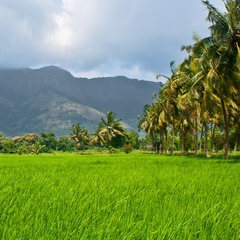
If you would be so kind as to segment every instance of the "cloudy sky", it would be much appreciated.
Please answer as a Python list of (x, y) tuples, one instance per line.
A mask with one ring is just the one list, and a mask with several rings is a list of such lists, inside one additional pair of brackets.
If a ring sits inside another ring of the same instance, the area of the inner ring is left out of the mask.
[[(202, 37), (209, 36), (208, 24), (205, 20), (208, 12), (200, 0), (20, 0), (0, 0), (0, 68), (14, 68), (25, 67), (36, 68), (48, 65), (56, 65), (70, 71), (73, 75), (85, 77), (110, 76), (124, 75), (129, 77), (154, 81), (158, 73), (169, 75), (169, 63), (173, 60), (179, 63), (183, 60), (186, 54), (180, 51), (181, 45), (192, 44), (192, 35), (194, 31)], [(224, 11), (222, 0), (211, 0), (209, 1), (220, 9)]]

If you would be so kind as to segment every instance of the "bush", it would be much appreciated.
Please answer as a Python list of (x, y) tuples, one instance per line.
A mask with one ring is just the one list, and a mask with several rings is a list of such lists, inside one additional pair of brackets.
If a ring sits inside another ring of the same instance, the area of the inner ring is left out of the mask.
[(133, 147), (132, 144), (125, 144), (123, 147), (123, 151), (127, 154), (133, 151)]
[(20, 146), (19, 146), (17, 151), (19, 155), (26, 154), (28, 151), (26, 146), (24, 145)]
[(111, 146), (109, 146), (108, 150), (110, 154), (113, 154), (118, 152), (119, 151), (115, 148)]
[(10, 139), (4, 139), (2, 142), (2, 153), (15, 153), (16, 151), (14, 143), (14, 141)]

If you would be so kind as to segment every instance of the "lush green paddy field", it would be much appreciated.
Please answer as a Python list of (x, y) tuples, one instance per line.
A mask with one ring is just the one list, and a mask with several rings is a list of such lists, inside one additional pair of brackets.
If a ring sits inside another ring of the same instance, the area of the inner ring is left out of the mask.
[(36, 156), (0, 155), (0, 239), (13, 240), (19, 239), (34, 240), (42, 239), (46, 240), (59, 239), (147, 239), (240, 239), (240, 163), (237, 159), (227, 161), (216, 159), (211, 159), (179, 157), (167, 157), (156, 155), (141, 154), (137, 155), (72, 155), (42, 155)]

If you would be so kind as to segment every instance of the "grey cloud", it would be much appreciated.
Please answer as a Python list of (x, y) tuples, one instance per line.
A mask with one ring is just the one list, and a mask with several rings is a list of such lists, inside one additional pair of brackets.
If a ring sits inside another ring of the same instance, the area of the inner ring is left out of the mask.
[(50, 4), (51, 1), (33, 1), (29, 0), (19, 1), (8, 0), (6, 1), (1, 1), (0, 6), (0, 30), (1, 32), (0, 49), (3, 54), (0, 58), (0, 65), (6, 67), (17, 67), (28, 66), (32, 64), (37, 63), (40, 59), (45, 57), (41, 55), (44, 53), (44, 48), (43, 43), (44, 35), (53, 28), (55, 23), (52, 19), (51, 11), (56, 9), (54, 4)]
[(0, 30), (2, 34), (0, 41), (0, 51), (4, 54), (0, 55), (0, 66), (21, 67), (28, 67), (44, 64), (57, 64), (65, 68), (74, 69), (78, 72), (97, 71), (101, 74), (110, 73), (114, 75), (122, 75), (121, 70), (138, 68), (143, 72), (150, 72), (154, 74), (168, 72), (169, 64), (171, 60), (181, 61), (184, 57), (184, 53), (179, 52), (182, 44), (190, 44), (193, 31), (197, 32), (201, 36), (206, 36), (208, 32), (208, 25), (204, 20), (207, 14), (200, 1), (186, 0), (182, 1), (176, 0), (169, 1), (157, 0), (140, 1), (134, 0), (100, 0), (79, 1), (71, 0), (40, 0), (36, 1), (28, 0), (19, 1), (11, 0), (1, 0), (0, 5)]

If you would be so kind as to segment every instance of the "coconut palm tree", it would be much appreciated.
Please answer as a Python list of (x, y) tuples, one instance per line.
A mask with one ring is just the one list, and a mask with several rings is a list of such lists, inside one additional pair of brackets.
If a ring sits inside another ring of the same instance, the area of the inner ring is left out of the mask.
[(105, 142), (104, 135), (101, 135), (101, 131), (104, 127), (104, 126), (103, 122), (99, 122), (97, 128), (95, 128), (95, 133), (94, 133), (92, 138), (90, 142), (91, 144), (95, 144), (95, 142), (98, 146), (98, 151), (100, 151), (100, 147), (104, 145), (106, 141)]
[(151, 105), (146, 105), (144, 111), (143, 116), (139, 117), (138, 129), (141, 130), (142, 130), (147, 133), (147, 137), (150, 139), (151, 139), (153, 147), (154, 147), (156, 153), (160, 152), (159, 151), (157, 141), (157, 136), (159, 132), (158, 113), (156, 110), (156, 102), (154, 99), (154, 103)]
[[(179, 65), (178, 72), (176, 80), (179, 81), (180, 78), (182, 86), (182, 94), (179, 98), (179, 108), (188, 112), (190, 112), (188, 121), (191, 122), (194, 127), (193, 132), (195, 136), (195, 155), (197, 154), (198, 148), (198, 144), (199, 122), (200, 122), (204, 125), (205, 133), (204, 131), (205, 139), (205, 152), (207, 157), (209, 156), (208, 151), (208, 130), (209, 112), (211, 112), (212, 106), (212, 100), (208, 93), (207, 89), (204, 83), (204, 77), (202, 76), (199, 77), (199, 72), (201, 72), (200, 57), (203, 51), (201, 47), (197, 53), (193, 53), (193, 49), (192, 45), (187, 47), (183, 47), (189, 54), (188, 58), (181, 64)], [(193, 37), (196, 39), (196, 36)], [(211, 109), (208, 107), (211, 106)]]
[(159, 94), (159, 100), (160, 102), (161, 100), (164, 111), (164, 119), (168, 126), (172, 128), (172, 145), (170, 149), (170, 155), (173, 155), (173, 151), (175, 146), (175, 141), (176, 125), (176, 121), (179, 115), (179, 112), (177, 106), (178, 96), (180, 88), (176, 85), (174, 86), (172, 85), (174, 77), (176, 73), (176, 69), (174, 66), (174, 61), (170, 62), (170, 68), (172, 75), (169, 77), (166, 76), (161, 74), (157, 75), (157, 79), (161, 77), (163, 77), (167, 79), (167, 81), (165, 85), (160, 89)]
[(117, 114), (113, 111), (109, 111), (106, 115), (106, 116), (105, 120), (102, 116), (101, 121), (101, 129), (99, 132), (99, 134), (104, 141), (109, 145), (107, 146), (112, 146), (112, 139), (119, 135), (122, 136), (124, 136), (125, 129), (121, 122), (121, 119), (116, 119)]
[[(210, 36), (206, 38), (202, 39), (194, 35), (195, 42), (193, 46), (187, 46), (183, 48), (188, 51), (189, 57), (183, 63), (179, 65), (176, 71), (172, 71), (172, 76), (169, 78), (162, 75), (157, 75), (167, 78), (167, 82), (159, 97), (160, 102), (165, 102), (165, 108), (159, 107), (159, 102), (151, 107), (147, 112), (145, 120), (141, 125), (149, 135), (160, 129), (156, 123), (157, 115), (159, 120), (164, 120), (170, 125), (169, 112), (175, 113), (172, 116), (172, 131), (175, 127), (175, 114), (177, 111), (181, 118), (180, 130), (182, 143), (182, 151), (184, 151), (184, 146), (186, 131), (189, 131), (191, 125), (194, 121), (196, 141), (196, 150), (197, 152), (198, 134), (198, 125), (199, 119), (205, 130), (205, 146), (206, 156), (208, 156), (208, 131), (209, 123), (214, 121), (219, 122), (219, 116), (223, 116), (225, 133), (224, 158), (228, 158), (229, 133), (230, 123), (238, 121), (238, 116), (240, 105), (240, 26), (240, 0), (224, 0), (226, 12), (222, 13), (207, 1), (202, 1), (209, 11), (208, 16), (208, 20), (212, 24), (210, 27)], [(211, 132), (212, 142), (214, 135), (212, 128)], [(219, 107), (222, 113), (218, 113), (216, 119), (216, 112), (220, 112)]]
[(88, 132), (86, 128), (82, 127), (80, 123), (75, 123), (70, 130), (70, 137), (74, 140), (76, 144), (76, 148), (77, 152), (77, 154), (80, 147), (81, 145), (84, 152), (85, 148), (85, 147), (89, 141), (89, 136)]
[(200, 42), (205, 44), (205, 50), (202, 56), (202, 71), (206, 75), (204, 82), (212, 96), (218, 101), (220, 101), (224, 120), (225, 135), (224, 158), (228, 158), (229, 134), (229, 126), (230, 122), (229, 115), (233, 108), (239, 108), (234, 100), (234, 96), (239, 96), (240, 92), (239, 70), (240, 70), (240, 29), (240, 0), (227, 0), (229, 1), (224, 1), (226, 12), (222, 14), (220, 11), (207, 1), (202, 1), (208, 10), (208, 21), (212, 24), (210, 27), (211, 34), (209, 38), (205, 38)]
[(35, 144), (33, 150), (34, 148), (34, 152), (37, 156), (45, 146), (46, 145), (42, 145), (40, 141), (38, 139)]

